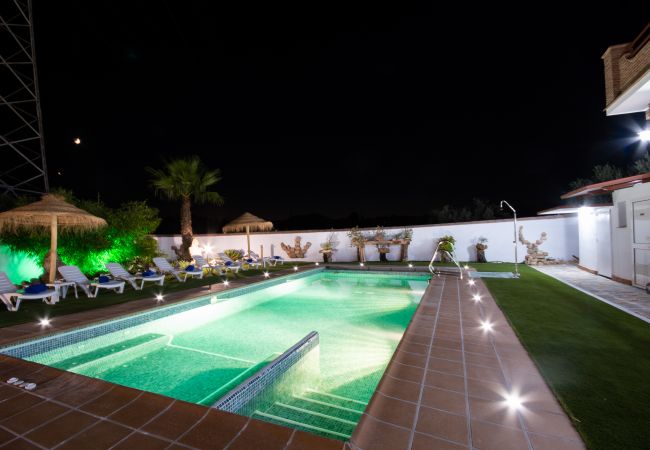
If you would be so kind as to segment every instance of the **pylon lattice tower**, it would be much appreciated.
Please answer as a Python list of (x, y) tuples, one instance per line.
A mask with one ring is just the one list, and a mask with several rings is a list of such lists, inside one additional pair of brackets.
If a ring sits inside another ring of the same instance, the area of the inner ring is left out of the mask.
[(21, 193), (41, 193), (49, 191), (47, 170), (38, 84), (38, 79), (35, 55), (32, 10), (32, 0), (2, 0), (0, 4), (0, 192), (17, 195)]

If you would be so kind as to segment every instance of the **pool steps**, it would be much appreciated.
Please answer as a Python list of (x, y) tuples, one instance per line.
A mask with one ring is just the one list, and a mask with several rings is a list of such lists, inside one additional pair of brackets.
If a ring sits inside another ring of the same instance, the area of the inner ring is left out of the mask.
[[(134, 359), (149, 353), (155, 349), (163, 347), (166, 345), (169, 338), (165, 335), (151, 333), (121, 342), (117, 345), (108, 346), (92, 350), (67, 359), (51, 365), (52, 366), (75, 373), (82, 371), (87, 375), (87, 371), (92, 368), (96, 369), (96, 374), (109, 370), (117, 365), (124, 364), (125, 361)], [(101, 356), (96, 356), (103, 353), (107, 353)]]
[(288, 400), (276, 402), (264, 411), (256, 410), (252, 416), (274, 423), (307, 431), (327, 437), (340, 440), (345, 440), (349, 439), (361, 416), (367, 404), (361, 401), (312, 389), (306, 389), (302, 395), (294, 395)]

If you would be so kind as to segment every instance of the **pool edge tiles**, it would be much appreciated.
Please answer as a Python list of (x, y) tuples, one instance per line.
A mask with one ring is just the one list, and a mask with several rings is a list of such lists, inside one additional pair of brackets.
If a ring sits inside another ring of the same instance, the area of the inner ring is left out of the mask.
[(287, 281), (300, 279), (325, 271), (324, 267), (285, 275), (269, 280), (260, 281), (251, 285), (239, 287), (213, 294), (202, 295), (197, 298), (192, 298), (170, 305), (154, 307), (146, 310), (111, 318), (63, 331), (54, 332), (45, 336), (31, 338), (0, 347), (0, 354), (24, 359), (53, 350), (59, 347), (70, 345), (86, 340), (122, 330), (210, 304), (212, 296), (223, 299), (236, 297), (280, 284)]
[(261, 392), (279, 379), (283, 373), (292, 367), (303, 357), (319, 345), (319, 334), (315, 331), (313, 331), (291, 347), (268, 365), (235, 387), (215, 402), (210, 408), (218, 409), (234, 413), (240, 411), (258, 396)]

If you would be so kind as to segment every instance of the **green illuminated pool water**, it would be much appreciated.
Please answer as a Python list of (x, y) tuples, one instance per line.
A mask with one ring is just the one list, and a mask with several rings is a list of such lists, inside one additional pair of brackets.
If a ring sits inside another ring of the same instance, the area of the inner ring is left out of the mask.
[(313, 330), (318, 331), (320, 338), (317, 376), (309, 380), (305, 387), (311, 394), (311, 400), (296, 399), (290, 404), (283, 400), (280, 404), (293, 415), (291, 420), (301, 424), (304, 419), (294, 420), (296, 415), (316, 407), (326, 410), (316, 415), (343, 417), (337, 421), (349, 427), (347, 422), (356, 423), (359, 415), (347, 409), (362, 409), (370, 398), (426, 288), (428, 277), (415, 274), (409, 276), (363, 273), (343, 273), (323, 271), (313, 275), (248, 294), (222, 300), (217, 297), (215, 303), (132, 328), (61, 348), (35, 356), (32, 360), (74, 372), (200, 404), (211, 405), (226, 392), (265, 365)]

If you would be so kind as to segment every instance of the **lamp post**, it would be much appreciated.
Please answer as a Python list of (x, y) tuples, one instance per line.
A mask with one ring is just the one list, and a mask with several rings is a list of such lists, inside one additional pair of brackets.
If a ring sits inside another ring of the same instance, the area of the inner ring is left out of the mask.
[(518, 263), (517, 240), (517, 218), (516, 211), (507, 201), (503, 200), (500, 203), (500, 209), (503, 210), (503, 206), (504, 204), (512, 210), (514, 218), (513, 226), (514, 226), (513, 240), (515, 260), (515, 270), (514, 275), (517, 279), (520, 276), (518, 270)]

